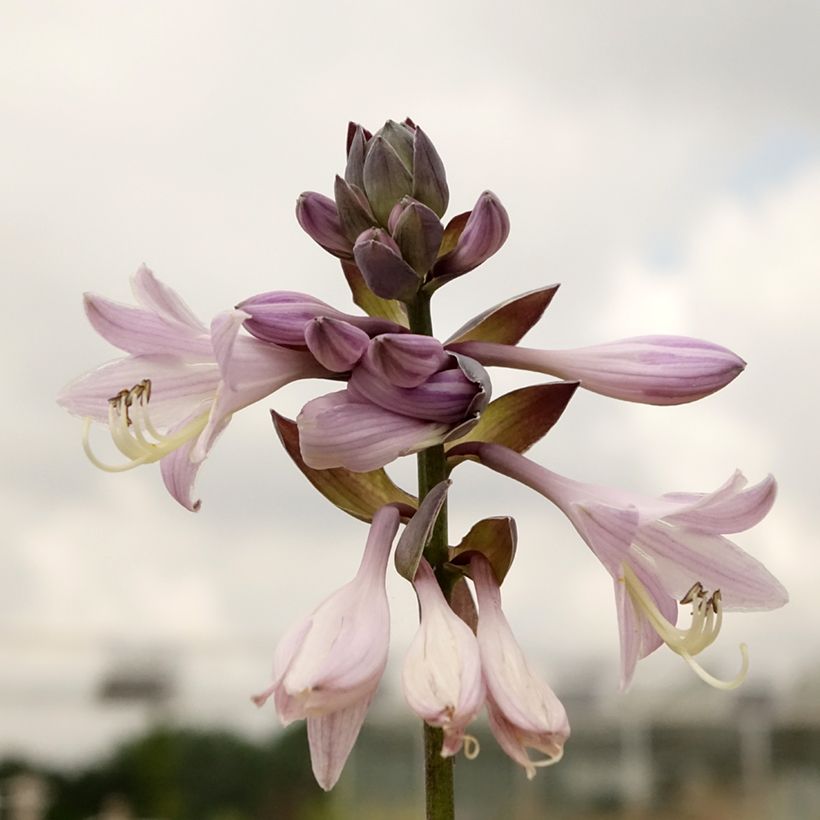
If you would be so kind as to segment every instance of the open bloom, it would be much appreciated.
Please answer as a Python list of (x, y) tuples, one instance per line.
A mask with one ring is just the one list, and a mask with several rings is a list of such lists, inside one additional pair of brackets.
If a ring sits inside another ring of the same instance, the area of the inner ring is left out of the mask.
[(730, 350), (706, 341), (681, 336), (641, 336), (573, 350), (540, 350), (496, 343), (473, 341), (451, 344), (448, 348), (473, 358), (487, 366), (500, 366), (545, 373), (567, 380), (580, 381), (582, 388), (613, 398), (654, 405), (671, 405), (689, 402), (705, 397), (727, 385), (745, 368), (745, 362)]
[[(785, 589), (761, 563), (744, 552), (723, 535), (747, 530), (764, 518), (774, 502), (777, 484), (771, 475), (748, 489), (743, 475), (737, 470), (723, 486), (707, 494), (675, 493), (657, 498), (574, 481), (551, 472), (507, 448), (492, 444), (468, 445), (482, 463), (529, 486), (557, 504), (613, 578), (621, 644), (621, 687), (628, 687), (638, 661), (664, 643), (683, 658), (704, 681), (718, 688), (734, 688), (744, 681), (748, 666), (746, 646), (741, 645), (742, 667), (735, 679), (720, 681), (705, 671), (693, 657), (713, 643), (720, 631), (724, 610), (770, 610), (784, 605), (789, 598)], [(678, 604), (692, 604), (692, 623), (688, 629), (677, 628)]]
[[(420, 607), (420, 626), (405, 659), (402, 675), (402, 684), (404, 695), (411, 709), (430, 725), (444, 728), (444, 739), (441, 754), (446, 757), (456, 754), (465, 742), (465, 729), (483, 706), (485, 695), (478, 644), (472, 630), (450, 608), (427, 561), (421, 559), (414, 581)], [(472, 756), (478, 750), (473, 743), (464, 750)]]
[(393, 506), (385, 506), (375, 513), (359, 571), (353, 579), (322, 602), (307, 618), (291, 627), (278, 645), (274, 656), (272, 685), (253, 700), (261, 707), (271, 695), (283, 725), (306, 718), (313, 771), (319, 785), (327, 791), (336, 783), (354, 743), (386, 665), (389, 640), (389, 613), (385, 585), (385, 572), (390, 549), (399, 524), (399, 513)]
[(345, 390), (323, 396), (306, 403), (297, 419), (302, 457), (309, 466), (318, 469), (342, 467), (358, 473), (376, 469), (399, 457), (440, 443), (477, 417), (489, 400), (490, 385), (485, 370), (472, 360), (444, 351), (440, 343), (426, 336), (387, 333), (373, 338), (352, 373)]
[[(487, 704), (491, 730), (504, 751), (524, 768), (529, 779), (535, 776), (537, 768), (557, 763), (563, 755), (563, 747), (571, 732), (564, 707), (549, 686), (532, 671), (501, 609), (500, 588), (489, 562), (482, 554), (474, 553), (471, 558), (470, 569), (477, 593), (479, 612), (477, 636), (487, 693)], [(541, 752), (547, 757), (532, 761), (527, 751), (528, 747)]]
[[(84, 296), (85, 311), (92, 325), (102, 337), (130, 355), (90, 371), (65, 387), (57, 399), (68, 411), (85, 419), (83, 445), (91, 461), (103, 470), (118, 472), (159, 460), (163, 479), (171, 495), (187, 509), (196, 510), (200, 504), (191, 497), (197, 470), (235, 411), (255, 402), (295, 379), (329, 375), (309, 352), (286, 349), (238, 334), (248, 315), (236, 309), (216, 316), (209, 328), (200, 322), (175, 292), (157, 280), (149, 269), (142, 266), (132, 278), (132, 287), (138, 306), (123, 305), (89, 293)], [(98, 459), (89, 443), (90, 426), (94, 421), (107, 425), (114, 444), (126, 461), (112, 466)]]

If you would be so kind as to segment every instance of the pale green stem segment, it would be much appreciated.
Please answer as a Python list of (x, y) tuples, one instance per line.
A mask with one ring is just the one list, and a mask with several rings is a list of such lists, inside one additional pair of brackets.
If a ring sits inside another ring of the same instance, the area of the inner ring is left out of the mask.
[[(455, 820), (454, 798), (453, 757), (443, 758), (441, 752), (443, 741), (443, 730), (424, 723), (425, 786), (426, 794), (426, 820)], [(441, 572), (441, 567), (448, 557), (447, 506), (445, 500), (423, 555), (432, 566), (445, 596), (449, 598), (451, 583)], [(417, 454), (419, 503), (433, 487), (447, 478), (447, 468), (443, 445), (437, 445)], [(415, 301), (407, 304), (411, 331), (421, 335), (433, 335), (430, 308), (430, 295), (419, 292)]]

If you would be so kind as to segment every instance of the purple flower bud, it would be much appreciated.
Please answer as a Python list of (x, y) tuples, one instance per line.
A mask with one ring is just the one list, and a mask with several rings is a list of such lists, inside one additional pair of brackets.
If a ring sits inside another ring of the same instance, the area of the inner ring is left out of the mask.
[(364, 189), (373, 212), (381, 224), (386, 226), (392, 208), (403, 196), (411, 194), (413, 187), (413, 181), (411, 173), (394, 148), (383, 136), (376, 135), (369, 143), (363, 170)]
[(299, 224), (312, 239), (330, 253), (340, 258), (347, 259), (352, 258), (352, 242), (345, 236), (337, 208), (333, 201), (324, 195), (313, 192), (305, 192), (298, 197), (296, 207), (296, 214)]
[(344, 178), (349, 183), (363, 190), (363, 172), (366, 149), (366, 143), (373, 136), (361, 126), (350, 122), (348, 129), (347, 160)]
[(307, 294), (288, 291), (275, 291), (254, 295), (236, 306), (250, 316), (244, 323), (245, 329), (254, 336), (264, 341), (291, 347), (305, 347), (305, 326), (317, 317), (327, 317), (344, 318), (344, 314), (320, 300)]
[(329, 370), (336, 372), (347, 372), (357, 363), (368, 346), (370, 339), (365, 332), (344, 321), (328, 317), (318, 317), (307, 324), (305, 331), (305, 342), (319, 363)]
[(407, 169), (412, 172), (413, 166), (414, 142), (414, 129), (403, 123), (397, 123), (389, 119), (382, 128), (378, 131), (376, 135), (384, 139), (393, 149)]
[(415, 127), (413, 153), (413, 197), (430, 207), (439, 217), (443, 216), (447, 208), (449, 200), (449, 193), (444, 166), (438, 153), (426, 134), (419, 127)]
[(337, 176), (334, 185), (334, 195), (342, 229), (351, 242), (354, 242), (359, 235), (376, 224), (376, 219), (371, 210), (366, 197), (360, 189)]
[[(435, 262), (441, 243), (444, 228), (436, 215), (428, 206), (406, 197), (399, 206), (403, 205), (395, 220), (391, 232), (401, 251), (402, 257), (422, 278), (426, 275)], [(391, 217), (398, 212), (394, 207)]]
[(416, 387), (438, 371), (445, 368), (450, 363), (450, 358), (443, 348), (440, 342), (432, 337), (415, 334), (382, 334), (373, 339), (366, 353), (366, 363), (369, 368), (397, 387), (409, 388)]
[(353, 248), (354, 259), (371, 291), (382, 298), (408, 300), (413, 298), (417, 292), (421, 282), (419, 276), (402, 258), (400, 249), (394, 240), (383, 230), (374, 228), (361, 233)]
[(370, 336), (386, 333), (401, 333), (401, 328), (389, 320), (373, 317), (348, 315), (310, 295), (287, 291), (274, 291), (256, 295), (245, 300), (237, 307), (250, 316), (243, 325), (247, 331), (261, 340), (283, 346), (304, 348), (306, 344), (305, 333), (307, 325), (316, 318), (327, 317), (344, 321), (355, 326)]
[(503, 206), (491, 191), (485, 191), (479, 198), (467, 221), (454, 249), (439, 260), (433, 270), (433, 281), (440, 284), (468, 272), (484, 262), (501, 248), (508, 236), (510, 226), (508, 214)]
[[(489, 381), (479, 377), (471, 368), (461, 368), (461, 361), (456, 361), (456, 366), (435, 372), (415, 388), (403, 388), (386, 381), (382, 373), (369, 369), (366, 358), (363, 363), (353, 371), (348, 388), (353, 395), (357, 395), (391, 412), (420, 419), (451, 424), (461, 421), (480, 409), (487, 402)], [(472, 363), (475, 369), (482, 370), (477, 363)]]

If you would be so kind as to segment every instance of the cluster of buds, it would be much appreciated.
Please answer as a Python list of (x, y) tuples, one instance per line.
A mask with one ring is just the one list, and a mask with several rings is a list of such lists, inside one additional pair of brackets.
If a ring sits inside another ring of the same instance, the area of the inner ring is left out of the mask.
[(423, 287), (430, 293), (446, 282), (477, 267), (502, 247), (509, 233), (509, 219), (505, 208), (491, 192), (483, 191), (472, 211), (453, 217), (445, 227), (441, 221), (448, 206), (449, 193), (444, 166), (432, 142), (420, 127), (407, 118), (402, 124), (390, 120), (374, 135), (360, 125), (350, 124), (347, 142), (347, 161), (344, 177), (336, 176), (333, 200), (316, 192), (304, 192), (297, 201), (296, 214), (300, 225), (321, 247), (341, 259), (354, 261), (370, 290), (380, 298), (411, 301)]
[[(479, 266), (503, 246), (510, 228), (507, 213), (494, 194), (484, 191), (473, 210), (442, 222), (450, 198), (442, 161), (426, 134), (411, 121), (388, 122), (375, 134), (351, 124), (344, 178), (336, 177), (335, 200), (310, 192), (298, 197), (297, 218), (310, 237), (341, 261), (353, 298), (364, 314), (343, 312), (308, 294), (278, 290), (252, 296), (203, 324), (175, 292), (142, 267), (133, 278), (135, 307), (87, 293), (84, 307), (94, 329), (127, 355), (87, 373), (67, 386), (58, 401), (84, 420), (83, 445), (94, 465), (114, 473), (158, 461), (167, 491), (188, 510), (200, 509), (192, 491), (198, 470), (235, 411), (256, 403), (295, 379), (327, 379), (344, 388), (309, 400), (294, 421), (273, 413), (276, 432), (296, 466), (328, 501), (372, 527), (357, 575), (284, 635), (274, 657), (273, 683), (255, 702), (272, 699), (283, 723), (306, 719), (315, 777), (324, 788), (333, 787), (352, 748), (385, 667), (390, 633), (384, 573), (400, 523), (406, 525), (394, 551), (396, 570), (411, 584), (419, 600), (421, 623), (403, 666), (402, 685), (408, 705), (427, 723), (442, 730), (441, 756), (478, 753), (467, 727), (486, 704), (490, 728), (504, 751), (533, 777), (537, 767), (560, 760), (570, 730), (562, 704), (525, 658), (502, 611), (500, 587), (511, 567), (517, 542), (514, 520), (506, 516), (480, 519), (456, 547), (447, 545), (439, 518), (454, 469), (470, 460), (534, 489), (564, 513), (613, 580), (621, 653), (621, 687), (629, 686), (639, 660), (665, 644), (712, 687), (733, 688), (745, 679), (749, 655), (743, 645), (741, 671), (728, 681), (715, 678), (694, 658), (718, 637), (724, 611), (773, 609), (787, 602), (787, 592), (765, 567), (725, 537), (757, 525), (773, 505), (777, 486), (771, 475), (750, 488), (739, 471), (712, 493), (674, 493), (656, 497), (563, 478), (522, 455), (553, 428), (578, 387), (615, 399), (669, 406), (700, 399), (731, 383), (746, 364), (725, 346), (678, 336), (635, 337), (571, 350), (526, 349), (518, 344), (554, 299), (556, 284), (507, 299), (470, 320), (443, 342), (431, 337), (429, 301), (439, 286)], [(432, 449), (440, 474), (419, 498), (394, 483), (383, 468), (401, 456)], [(524, 387), (491, 400), (490, 366), (546, 373), (560, 380)], [(114, 447), (125, 460), (114, 465), (99, 459), (89, 440), (94, 422), (107, 427)], [(692, 605), (692, 626), (678, 628), (679, 607)]]

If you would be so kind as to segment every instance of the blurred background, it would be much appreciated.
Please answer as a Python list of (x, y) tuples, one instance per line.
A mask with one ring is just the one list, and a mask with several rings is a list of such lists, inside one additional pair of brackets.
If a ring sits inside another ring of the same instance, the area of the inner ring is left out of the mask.
[[(820, 814), (820, 668), (816, 534), (820, 256), (820, 6), (810, 0), (507, 2), (216, 2), (4, 1), (0, 6), (0, 248), (3, 364), (0, 584), (0, 819), (5, 820), (319, 818), (418, 818), (422, 783), (420, 731), (401, 702), (397, 673), (417, 620), (414, 595), (398, 576), (387, 579), (392, 611), (392, 660), (365, 729), (336, 791), (325, 797), (311, 781), (303, 733), (280, 731), (272, 709), (255, 710), (247, 697), (267, 685), (274, 644), (288, 624), (353, 575), (367, 528), (325, 503), (293, 468), (271, 429), (268, 406), (293, 417), (304, 401), (328, 390), (321, 382), (296, 384), (236, 416), (200, 475), (201, 512), (189, 514), (167, 496), (155, 465), (117, 476), (97, 472), (81, 453), (80, 422), (59, 410), (53, 398), (65, 382), (118, 354), (90, 330), (80, 309), (83, 290), (129, 302), (128, 276), (144, 261), (205, 319), (257, 291), (300, 289), (346, 309), (350, 298), (336, 262), (301, 232), (292, 211), (301, 190), (328, 192), (343, 163), (347, 120), (378, 128), (386, 118), (413, 117), (433, 139), (448, 169), (452, 215), (469, 209), (485, 187), (499, 195), (513, 220), (509, 242), (491, 261), (437, 293), (433, 317), (442, 337), (491, 304), (544, 284), (564, 283), (544, 319), (526, 340), (533, 347), (570, 347), (658, 331), (703, 337), (735, 349), (750, 365), (729, 389), (693, 405), (660, 409), (623, 404), (581, 392), (532, 457), (571, 477), (653, 493), (710, 490), (739, 466), (753, 482), (771, 470), (780, 482), (780, 498), (766, 522), (736, 540), (773, 570), (791, 592), (790, 605), (773, 613), (732, 615), (703, 662), (715, 674), (734, 675), (740, 640), (750, 645), (752, 667), (746, 686), (729, 695), (708, 689), (669, 651), (642, 661), (630, 694), (617, 694), (618, 643), (610, 579), (558, 511), (529, 491), (469, 464), (459, 469), (451, 495), (451, 534), (455, 543), (480, 516), (512, 514), (519, 524), (519, 554), (504, 587), (505, 612), (534, 665), (564, 698), (574, 730), (563, 762), (529, 783), (479, 726), (482, 754), (456, 767), (463, 818), (817, 818)], [(493, 370), (496, 395), (535, 379)], [(415, 465), (404, 458), (392, 474), (410, 487)]]

